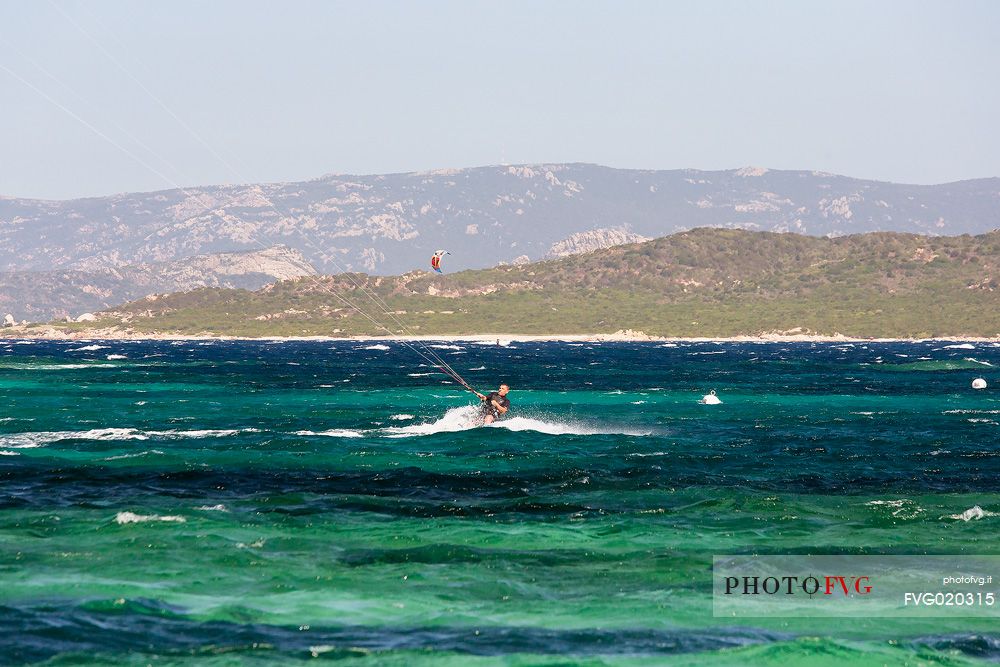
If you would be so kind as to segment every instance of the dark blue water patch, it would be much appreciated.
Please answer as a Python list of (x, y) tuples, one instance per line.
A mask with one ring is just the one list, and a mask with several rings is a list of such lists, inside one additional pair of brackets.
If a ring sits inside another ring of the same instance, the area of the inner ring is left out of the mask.
[[(904, 392), (922, 396), (936, 392), (935, 379), (968, 376), (970, 368), (889, 372), (929, 357), (936, 361), (962, 363), (974, 357), (983, 373), (995, 373), (1000, 365), (1000, 347), (979, 344), (972, 349), (950, 348), (943, 340), (912, 343), (681, 343), (671, 348), (659, 343), (605, 343), (571, 347), (562, 343), (522, 342), (507, 347), (448, 341), (466, 354), (449, 356), (449, 350), (434, 349), (461, 372), (485, 366), (483, 373), (468, 376), (492, 386), (502, 380), (523, 389), (553, 389), (636, 390), (650, 387), (703, 388), (708, 383), (720, 383), (730, 390), (764, 392), (792, 391), (803, 395)], [(363, 389), (393, 387), (439, 387), (448, 379), (441, 375), (410, 377), (414, 371), (429, 372), (435, 369), (410, 348), (398, 342), (328, 341), (291, 341), (278, 344), (268, 341), (39, 341), (31, 345), (14, 345), (3, 358), (34, 363), (103, 363), (106, 367), (61, 370), (59, 376), (86, 382), (174, 381), (250, 389), (311, 387), (323, 379), (350, 379), (350, 386)], [(108, 362), (107, 355), (125, 355), (127, 359)], [(102, 346), (98, 351), (81, 349), (94, 345)], [(387, 346), (388, 350), (372, 349), (374, 345)], [(11, 371), (0, 367), (0, 377)], [(430, 340), (416, 346), (437, 344)]]
[(917, 650), (927, 648), (941, 652), (957, 651), (967, 656), (994, 661), (1000, 661), (1000, 635), (971, 633), (955, 635), (922, 637), (899, 643)]
[[(158, 506), (168, 500), (237, 506), (258, 512), (299, 516), (348, 510), (414, 517), (525, 515), (556, 518), (579, 513), (612, 513), (648, 509), (649, 498), (635, 492), (699, 491), (710, 497), (733, 497), (733, 493), (873, 495), (927, 493), (937, 490), (950, 493), (1000, 493), (1000, 472), (962, 468), (946, 473), (939, 470), (874, 472), (866, 475), (853, 472), (763, 474), (750, 480), (733, 470), (723, 472), (642, 467), (610, 469), (567, 468), (556, 470), (525, 469), (515, 473), (478, 471), (447, 473), (411, 467), (372, 471), (363, 470), (327, 472), (233, 468), (171, 471), (77, 467), (53, 470), (9, 463), (0, 472), (0, 509), (38, 509), (73, 508), (118, 510), (133, 506)], [(669, 505), (669, 494), (660, 503)]]
[(370, 651), (429, 650), (480, 656), (500, 656), (517, 653), (577, 656), (655, 656), (712, 651), (791, 639), (789, 634), (739, 627), (704, 630), (588, 629), (560, 630), (512, 626), (433, 627), (325, 626), (305, 630), (295, 627), (188, 619), (176, 609), (154, 600), (135, 600), (117, 604), (0, 606), (0, 654), (9, 665), (30, 664), (68, 653), (140, 653), (164, 656), (194, 656), (225, 652), (248, 652), (261, 651), (308, 658), (314, 646), (328, 646), (349, 656), (352, 649)]

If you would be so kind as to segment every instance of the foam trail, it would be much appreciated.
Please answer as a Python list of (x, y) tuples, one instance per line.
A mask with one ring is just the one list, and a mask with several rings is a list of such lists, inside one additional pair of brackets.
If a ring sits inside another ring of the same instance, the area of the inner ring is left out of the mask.
[(532, 431), (552, 435), (617, 435), (646, 436), (651, 435), (651, 431), (623, 428), (615, 428), (599, 425), (593, 425), (576, 422), (551, 422), (525, 417), (512, 417), (491, 424), (487, 427), (507, 429), (511, 431)]
[[(615, 427), (577, 422), (568, 422), (550, 421), (529, 417), (517, 416), (501, 420), (485, 427), (489, 428), (504, 429), (515, 432), (530, 431), (551, 435), (620, 435), (643, 436), (650, 435), (651, 431)], [(479, 406), (471, 405), (449, 409), (444, 416), (433, 422), (397, 427), (388, 427), (383, 430), (387, 437), (409, 437), (461, 431), (479, 427)]]
[(388, 427), (382, 430), (391, 437), (402, 437), (428, 435), (437, 433), (463, 431), (475, 427), (479, 411), (478, 406), (472, 405), (449, 409), (444, 416), (434, 422), (398, 427)]

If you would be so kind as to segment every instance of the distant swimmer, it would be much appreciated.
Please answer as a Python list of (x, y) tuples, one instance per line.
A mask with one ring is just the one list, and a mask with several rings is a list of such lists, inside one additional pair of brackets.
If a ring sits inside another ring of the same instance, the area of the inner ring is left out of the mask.
[(505, 383), (500, 385), (498, 390), (485, 395), (475, 392), (483, 403), (481, 410), (481, 418), (483, 424), (490, 424), (508, 412), (510, 405), (510, 401), (506, 397), (510, 389), (508, 385)]
[(716, 390), (712, 389), (709, 394), (705, 395), (700, 399), (699, 403), (704, 404), (720, 404), (722, 403), (716, 394)]

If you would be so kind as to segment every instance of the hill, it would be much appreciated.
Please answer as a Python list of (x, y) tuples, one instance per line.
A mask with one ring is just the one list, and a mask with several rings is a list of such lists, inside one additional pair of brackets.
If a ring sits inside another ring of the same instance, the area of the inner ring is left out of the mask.
[[(423, 334), (469, 334), (495, 332), (535, 334), (593, 333), (632, 329), (663, 336), (732, 336), (791, 330), (865, 337), (1000, 336), (1000, 231), (977, 236), (937, 237), (892, 233), (853, 235), (833, 239), (737, 230), (699, 229), (655, 240), (529, 264), (441, 275), (419, 272), (390, 277), (350, 274), (283, 281), (257, 291), (208, 289), (145, 299), (101, 314), (99, 322), (74, 327), (112, 327), (137, 333), (211, 333), (237, 335), (337, 335), (386, 333), (348, 305), (353, 302), (384, 323), (396, 318), (409, 332)], [(372, 302), (363, 289), (382, 299), (392, 318)]]

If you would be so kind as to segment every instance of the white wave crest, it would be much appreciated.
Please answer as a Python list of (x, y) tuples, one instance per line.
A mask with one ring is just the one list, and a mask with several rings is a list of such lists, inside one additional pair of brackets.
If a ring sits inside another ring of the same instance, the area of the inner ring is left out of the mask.
[(485, 340), (471, 341), (473, 344), (487, 346), (494, 346), (499, 345), (503, 347), (507, 347), (511, 345), (512, 341), (508, 340), (498, 339), (500, 340)]
[(955, 344), (943, 346), (941, 349), (975, 349), (975, 345), (968, 343), (963, 343), (961, 344)]
[(390, 350), (390, 347), (385, 345), (380, 344), (377, 344), (364, 347), (361, 349), (370, 350), (377, 350), (386, 351)]
[(391, 420), (402, 421), (413, 419), (415, 415), (409, 414), (397, 414), (390, 417)]
[(78, 348), (72, 348), (67, 351), (95, 351), (103, 349), (106, 349), (106, 346), (96, 345), (89, 345)]
[(185, 438), (225, 437), (239, 433), (239, 430), (186, 430), (142, 431), (132, 428), (103, 428), (83, 431), (48, 431), (28, 432), (0, 435), (0, 446), (17, 449), (39, 447), (43, 445), (64, 440), (92, 440), (109, 441), (148, 440), (152, 438), (178, 439)]
[(127, 355), (115, 354), (110, 354), (105, 357), (109, 360), (118, 360), (127, 359)]
[(120, 525), (154, 521), (173, 522), (183, 523), (187, 521), (184, 517), (169, 515), (164, 516), (156, 515), (141, 515), (128, 511), (123, 512), (118, 512), (114, 521)]
[(944, 518), (964, 521), (977, 520), (987, 517), (1000, 516), (1000, 513), (983, 510), (980, 506), (976, 505), (959, 514), (943, 516), (939, 518), (946, 519)]
[(320, 436), (329, 437), (354, 438), (363, 437), (363, 433), (358, 431), (346, 429), (331, 429), (324, 431), (318, 432), (306, 430), (297, 431), (293, 434), (303, 436)]
[(117, 455), (104, 458), (103, 460), (108, 461), (142, 457), (151, 454), (161, 455), (165, 452), (154, 449), (152, 450), (146, 450), (141, 452)]
[(16, 433), (0, 436), (0, 445), (16, 449), (38, 447), (53, 442), (69, 439), (98, 440), (144, 440), (148, 437), (132, 428), (108, 428), (106, 429), (93, 429), (85, 431), (48, 431)]

